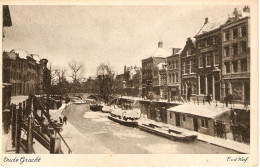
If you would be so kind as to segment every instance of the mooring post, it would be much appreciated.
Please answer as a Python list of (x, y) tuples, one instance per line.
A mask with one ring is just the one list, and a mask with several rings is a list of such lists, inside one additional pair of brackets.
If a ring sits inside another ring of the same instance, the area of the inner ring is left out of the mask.
[(32, 154), (33, 150), (33, 138), (32, 127), (33, 119), (31, 116), (28, 118), (28, 122), (27, 135), (27, 152), (28, 154)]
[(50, 154), (57, 154), (61, 153), (61, 139), (58, 137), (51, 137), (50, 140)]
[(15, 144), (16, 138), (15, 140), (16, 134), (16, 105), (12, 104), (11, 106), (12, 112), (12, 146), (14, 149), (16, 142)]
[(17, 130), (16, 131), (16, 153), (20, 154), (18, 153), (20, 153), (21, 133), (21, 127), (22, 121), (21, 117), (23, 116), (21, 116), (22, 110), (22, 103), (19, 103), (19, 108), (16, 113), (17, 120), (16, 125)]

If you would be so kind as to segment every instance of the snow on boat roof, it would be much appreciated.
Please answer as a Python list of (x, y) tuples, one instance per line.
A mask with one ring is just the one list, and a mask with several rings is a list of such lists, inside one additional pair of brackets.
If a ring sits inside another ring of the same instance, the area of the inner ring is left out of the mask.
[(190, 114), (203, 117), (210, 118), (215, 118), (220, 115), (227, 112), (231, 111), (231, 109), (227, 107), (223, 107), (222, 103), (217, 106), (214, 104), (206, 104), (208, 103), (197, 105), (199, 104), (186, 103), (185, 104), (176, 106), (170, 108), (166, 110), (174, 112)]

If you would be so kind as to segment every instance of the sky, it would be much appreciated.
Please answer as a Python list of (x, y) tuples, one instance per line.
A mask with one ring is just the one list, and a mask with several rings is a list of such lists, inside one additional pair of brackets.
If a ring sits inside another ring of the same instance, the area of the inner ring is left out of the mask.
[(118, 75), (123, 72), (124, 66), (141, 66), (141, 60), (151, 56), (152, 53), (156, 50), (158, 41), (163, 41), (164, 49), (177, 48), (183, 48), (188, 37), (194, 37), (202, 26), (207, 16), (209, 21), (217, 19), (220, 17), (226, 17), (233, 12), (234, 8), (242, 9), (244, 6), (233, 6), (229, 5), (223, 6), (193, 6), (174, 6), (9, 6), (13, 26), (5, 29), (5, 38), (3, 42), (3, 50), (8, 51), (15, 49), (20, 49), (25, 50), (31, 54), (37, 54), (42, 58), (47, 58), (52, 65), (59, 67), (66, 67), (73, 60), (83, 62), (85, 66), (86, 76), (95, 76), (97, 67), (102, 63), (109, 63)]

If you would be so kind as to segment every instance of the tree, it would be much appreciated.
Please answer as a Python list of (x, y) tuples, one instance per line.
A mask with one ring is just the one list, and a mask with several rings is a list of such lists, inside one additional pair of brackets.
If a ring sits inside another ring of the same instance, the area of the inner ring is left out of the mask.
[(108, 103), (110, 97), (113, 93), (114, 77), (114, 72), (110, 66), (111, 65), (107, 64), (101, 63), (97, 69), (97, 75), (99, 86), (99, 93), (101, 97), (104, 101), (106, 103)]
[(73, 61), (69, 63), (69, 77), (73, 78), (72, 79), (72, 83), (78, 82), (82, 82), (81, 81), (84, 77), (85, 67), (83, 62), (82, 61), (76, 62), (78, 61)]

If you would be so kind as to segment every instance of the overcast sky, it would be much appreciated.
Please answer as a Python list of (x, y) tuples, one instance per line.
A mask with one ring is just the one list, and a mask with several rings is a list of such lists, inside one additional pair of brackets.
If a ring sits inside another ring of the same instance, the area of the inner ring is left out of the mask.
[(13, 26), (9, 28), (5, 28), (5, 37), (3, 45), (3, 49), (7, 51), (14, 49), (22, 49), (27, 51), (32, 54), (38, 54), (42, 58), (46, 58), (55, 65), (60, 66), (67, 66), (70, 61), (75, 60), (84, 61), (86, 68), (86, 75), (96, 75), (96, 68), (102, 62), (109, 63), (117, 73), (122, 73), (124, 65), (130, 66), (133, 65), (141, 66), (141, 60), (149, 56), (157, 47), (157, 41), (163, 41), (165, 49), (169, 49), (175, 47), (183, 47), (187, 38), (191, 36), (195, 36), (203, 24), (206, 16), (209, 20), (221, 17), (228, 16), (235, 8), (242, 9), (242, 6), (9, 6), (12, 20)]

